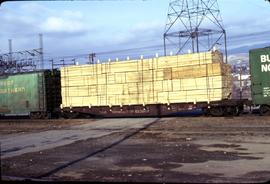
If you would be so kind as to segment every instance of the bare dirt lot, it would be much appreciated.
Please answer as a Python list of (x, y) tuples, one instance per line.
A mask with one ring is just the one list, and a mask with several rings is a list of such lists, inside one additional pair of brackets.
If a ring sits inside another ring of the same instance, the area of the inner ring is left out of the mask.
[(175, 182), (179, 183), (190, 182), (235, 182), (240, 183), (252, 182), (253, 183), (270, 181), (270, 117), (250, 116), (245, 116), (234, 118), (225, 118), (199, 117), (189, 118), (185, 117), (169, 118), (104, 119), (44, 120), (35, 121), (31, 120), (0, 120), (0, 132), (3, 180), (9, 180), (24, 179), (28, 178), (36, 180), (112, 182)]

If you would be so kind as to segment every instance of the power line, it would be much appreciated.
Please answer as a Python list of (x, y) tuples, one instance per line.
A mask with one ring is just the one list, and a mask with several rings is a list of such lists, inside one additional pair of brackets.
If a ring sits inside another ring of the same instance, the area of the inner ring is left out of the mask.
[[(131, 48), (119, 50), (111, 50), (100, 52), (95, 52), (96, 56), (102, 56), (106, 55), (119, 54), (119, 57), (126, 55), (131, 55), (136, 53), (137, 52), (149, 52), (150, 54), (150, 51), (161, 51), (163, 48), (163, 44), (157, 44), (155, 45), (147, 45), (149, 46)], [(82, 54), (71, 55), (61, 56), (51, 57), (47, 57), (47, 59), (51, 58), (55, 59), (59, 59), (82, 58), (88, 58), (89, 54), (90, 53), (84, 53)], [(246, 34), (242, 34), (230, 36), (228, 39), (230, 41), (234, 39), (247, 37), (252, 36), (258, 36), (258, 35), (267, 33), (269, 31), (265, 31), (261, 32), (251, 33)], [(173, 48), (174, 44), (172, 43), (167, 45), (170, 47), (168, 48)], [(140, 54), (142, 53), (137, 53)]]

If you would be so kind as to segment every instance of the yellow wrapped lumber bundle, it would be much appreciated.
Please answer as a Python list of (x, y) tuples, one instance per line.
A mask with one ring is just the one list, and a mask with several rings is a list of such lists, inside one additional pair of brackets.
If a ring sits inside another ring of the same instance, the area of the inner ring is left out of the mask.
[(110, 62), (106, 63), (65, 67), (61, 68), (62, 102), (63, 107), (101, 106), (137, 105), (177, 103), (198, 102), (206, 102), (222, 100), (228, 97), (232, 91), (232, 82), (231, 69), (229, 65), (223, 63), (223, 57), (221, 53), (217, 51), (213, 52), (209, 52), (163, 57), (126, 61)]

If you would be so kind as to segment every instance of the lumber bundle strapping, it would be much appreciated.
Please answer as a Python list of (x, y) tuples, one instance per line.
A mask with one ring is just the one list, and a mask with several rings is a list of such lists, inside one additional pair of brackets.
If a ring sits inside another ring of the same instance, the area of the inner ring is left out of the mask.
[(220, 52), (216, 51), (214, 52), (208, 52), (164, 57), (125, 61), (67, 67), (61, 68), (62, 102), (63, 107), (90, 106), (109, 106), (122, 105), (155, 104), (195, 102), (210, 101), (217, 101), (227, 98), (232, 91), (232, 82), (231, 69), (229, 65), (223, 63), (223, 58)]

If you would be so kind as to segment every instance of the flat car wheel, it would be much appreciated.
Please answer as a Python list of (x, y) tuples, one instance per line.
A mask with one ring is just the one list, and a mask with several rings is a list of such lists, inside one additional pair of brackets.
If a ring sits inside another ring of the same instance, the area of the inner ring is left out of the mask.
[(78, 117), (79, 115), (79, 113), (71, 112), (73, 113), (69, 112), (63, 112), (62, 115), (65, 119), (73, 119)]
[(45, 113), (39, 112), (34, 112), (30, 114), (30, 118), (33, 119), (43, 119), (45, 117), (44, 114)]
[(232, 107), (232, 113), (230, 113), (234, 116), (239, 116), (241, 112), (239, 108), (240, 107)]
[(210, 114), (214, 117), (219, 117), (224, 115), (224, 111), (222, 107), (214, 107), (210, 109)]
[(265, 116), (269, 116), (270, 114), (270, 107), (268, 106), (262, 105), (260, 108), (260, 115)]

